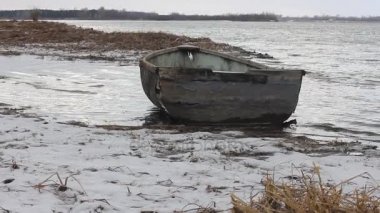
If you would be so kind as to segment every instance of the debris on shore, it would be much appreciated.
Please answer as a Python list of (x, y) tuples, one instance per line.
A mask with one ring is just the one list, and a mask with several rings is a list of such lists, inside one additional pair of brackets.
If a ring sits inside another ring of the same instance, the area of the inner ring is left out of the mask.
[(376, 182), (374, 178), (366, 172), (350, 178), (337, 184), (325, 182), (321, 176), (321, 168), (316, 165), (309, 171), (299, 170), (299, 174), (283, 177), (281, 181), (275, 181), (273, 175), (269, 175), (261, 181), (265, 188), (254, 196), (250, 197), (249, 204), (242, 200), (234, 194), (231, 195), (233, 206), (233, 212), (238, 213), (242, 212), (246, 213), (267, 212), (347, 212), (379, 212), (380, 208), (380, 198), (376, 195), (379, 191), (379, 186), (359, 188), (351, 191), (344, 190), (345, 186), (351, 184), (354, 179), (364, 178)]
[(105, 32), (96, 30), (89, 28), (83, 28), (63, 23), (43, 21), (36, 22), (28, 21), (0, 21), (0, 55), (18, 55), (23, 54), (59, 56), (68, 59), (84, 59), (114, 61), (128, 61), (133, 63), (137, 63), (136, 58), (140, 58), (144, 54), (151, 51), (172, 47), (184, 44), (194, 45), (203, 48), (224, 52), (231, 54), (238, 55), (245, 58), (250, 58), (255, 57), (259, 58), (274, 59), (269, 54), (252, 51), (248, 51), (238, 47), (223, 43), (218, 43), (213, 41), (209, 38), (203, 37), (195, 38), (177, 35), (161, 32)]

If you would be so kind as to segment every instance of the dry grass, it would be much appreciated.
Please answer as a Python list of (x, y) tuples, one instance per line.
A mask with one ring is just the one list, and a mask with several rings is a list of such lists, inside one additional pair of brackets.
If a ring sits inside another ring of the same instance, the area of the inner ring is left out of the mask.
[(44, 45), (51, 44), (66, 44), (75, 43), (69, 48), (85, 50), (101, 50), (105, 51), (120, 50), (155, 50), (177, 46), (183, 44), (193, 44), (207, 49), (226, 50), (233, 48), (229, 45), (220, 43), (216, 43), (207, 38), (193, 38), (185, 36), (181, 36), (160, 32), (150, 32), (146, 33), (140, 32), (116, 32), (108, 33), (91, 29), (87, 29), (61, 23), (41, 21), (40, 22), (24, 21), (0, 21), (0, 45), (16, 45), (21, 46), (27, 44), (40, 44)]
[[(57, 189), (57, 190), (63, 192), (70, 188), (67, 185), (68, 181), (70, 178), (77, 182), (80, 186), (83, 191), (84, 194), (86, 194), (85, 189), (84, 191), (83, 187), (79, 181), (73, 176), (77, 175), (75, 174), (70, 175), (64, 179), (62, 179), (58, 173), (55, 173), (51, 175), (43, 181), (37, 184), (32, 186), (34, 188), (39, 190), (40, 193), (42, 188), (43, 189), (48, 186), (52, 186)], [(57, 177), (57, 178), (59, 182), (56, 182), (54, 179), (53, 181), (53, 177)], [(50, 182), (54, 182), (52, 184), (48, 183)]]
[(348, 192), (344, 192), (344, 185), (359, 177), (372, 178), (367, 172), (342, 182), (336, 185), (332, 185), (324, 182), (321, 177), (319, 167), (315, 166), (313, 171), (308, 172), (300, 171), (300, 176), (293, 176), (289, 179), (280, 183), (274, 181), (273, 175), (268, 175), (263, 182), (264, 186), (264, 191), (252, 197), (248, 203), (232, 194), (233, 213), (251, 213), (266, 212), (270, 213), (277, 212), (292, 212), (296, 213), (309, 212), (337, 212), (341, 213), (350, 212), (370, 212), (379, 213), (380, 209), (379, 186), (371, 187), (366, 187)]

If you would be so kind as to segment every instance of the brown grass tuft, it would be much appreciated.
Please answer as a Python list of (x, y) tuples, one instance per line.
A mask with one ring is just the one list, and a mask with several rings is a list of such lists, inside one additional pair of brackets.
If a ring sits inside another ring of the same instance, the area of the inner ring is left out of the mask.
[(309, 212), (337, 212), (341, 213), (350, 212), (370, 212), (379, 213), (380, 209), (379, 186), (373, 187), (365, 187), (348, 192), (344, 192), (343, 186), (354, 179), (361, 177), (368, 178), (372, 178), (368, 173), (364, 173), (342, 182), (336, 185), (332, 185), (324, 182), (321, 177), (319, 167), (315, 166), (312, 172), (300, 171), (300, 176), (294, 176), (286, 181), (278, 182), (274, 181), (273, 175), (267, 175), (263, 183), (264, 187), (264, 191), (251, 198), (249, 204), (233, 194), (231, 195), (234, 213), (251, 213), (266, 212), (270, 213), (275, 212), (292, 212), (296, 213)]

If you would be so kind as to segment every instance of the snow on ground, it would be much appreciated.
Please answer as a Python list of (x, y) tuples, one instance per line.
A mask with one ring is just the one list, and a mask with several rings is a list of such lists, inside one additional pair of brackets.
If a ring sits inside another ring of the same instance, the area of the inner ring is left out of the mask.
[[(368, 172), (376, 179), (356, 178), (350, 187), (379, 184), (380, 171), (379, 150), (358, 145), (339, 147), (331, 147), (330, 152), (321, 146), (303, 153), (296, 149), (298, 145), (289, 146), (289, 137), (258, 137), (238, 131), (206, 132), (191, 131), (181, 132), (174, 130), (159, 130), (149, 129), (114, 131), (91, 127), (81, 127), (57, 123), (53, 120), (32, 115), (24, 115), (7, 110), (3, 110), (0, 116), (0, 182), (0, 208), (14, 212), (139, 212), (143, 210), (149, 211), (170, 212), (209, 206), (228, 211), (231, 207), (229, 194), (234, 193), (247, 200), (253, 192), (262, 189), (260, 182), (267, 173), (274, 173), (278, 179), (295, 173), (300, 168), (307, 169), (312, 167), (314, 163), (320, 165), (324, 180), (337, 183), (364, 172)], [(67, 176), (67, 191), (62, 185), (59, 189), (59, 180), (56, 172), (64, 183)], [(15, 179), (6, 185), (3, 180)], [(43, 181), (53, 175), (47, 182)]]

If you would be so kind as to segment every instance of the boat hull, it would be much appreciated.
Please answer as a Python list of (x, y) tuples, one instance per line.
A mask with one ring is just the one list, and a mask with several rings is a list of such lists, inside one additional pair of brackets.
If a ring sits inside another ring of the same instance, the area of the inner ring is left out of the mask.
[(304, 71), (281, 70), (267, 69), (255, 69), (242, 73), (237, 71), (225, 72), (212, 71), (211, 69), (175, 68), (165, 67), (157, 67), (145, 62), (143, 59), (140, 63), (141, 80), (144, 91), (148, 98), (158, 107), (166, 111), (169, 115), (175, 119), (191, 122), (212, 123), (229, 122), (281, 123), (288, 119), (295, 110), (297, 105), (302, 79)]

